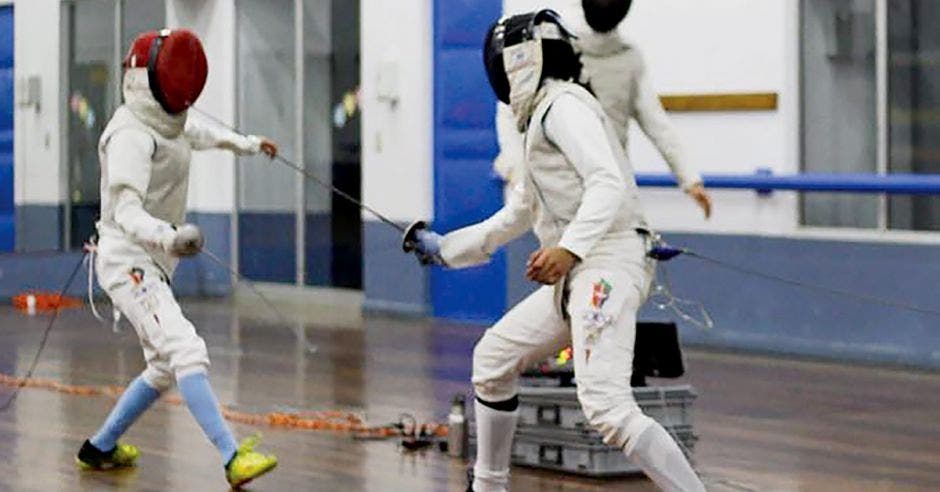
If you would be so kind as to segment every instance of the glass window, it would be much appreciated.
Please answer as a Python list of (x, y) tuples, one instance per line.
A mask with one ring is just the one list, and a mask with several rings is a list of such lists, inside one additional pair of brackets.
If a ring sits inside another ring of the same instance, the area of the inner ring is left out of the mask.
[[(293, 161), (300, 161), (295, 143), (295, 43), (294, 0), (237, 0), (238, 94), (239, 128), (248, 133), (265, 135), (278, 142), (282, 155)], [(272, 282), (294, 283), (297, 278), (296, 220), (298, 207), (298, 174), (286, 166), (273, 164), (264, 156), (240, 157), (238, 201), (239, 210), (238, 231), (239, 266), (241, 273), (251, 279)]]
[[(238, 95), (240, 127), (246, 132), (266, 135), (280, 143), (282, 155), (321, 180), (355, 196), (360, 196), (360, 133), (357, 96), (359, 81), (359, 3), (340, 0), (238, 0)], [(262, 281), (354, 288), (361, 288), (361, 216), (359, 208), (335, 197), (330, 190), (285, 166), (270, 163), (266, 157), (242, 158), (239, 168), (238, 213), (239, 268), (249, 278)], [(295, 8), (303, 7), (301, 46), (296, 36)], [(301, 74), (302, 90), (297, 92), (297, 73)]]
[(120, 74), (115, 72), (115, 0), (82, 0), (69, 4), (70, 36), (68, 59), (68, 102), (66, 106), (68, 135), (67, 168), (69, 185), (66, 212), (66, 248), (79, 248), (95, 231), (94, 225), (99, 212), (99, 169), (97, 149), (98, 139), (119, 100), (116, 81)]
[[(307, 170), (326, 182), (333, 181), (333, 125), (331, 117), (331, 104), (333, 97), (333, 33), (340, 30), (333, 29), (331, 0), (304, 0), (304, 165)], [(310, 285), (330, 285), (332, 277), (333, 237), (332, 194), (317, 183), (307, 180), (305, 184), (305, 205), (306, 211), (305, 234), (305, 282)]]
[[(139, 32), (163, 27), (166, 17), (165, 2), (157, 0), (76, 0), (65, 4), (67, 23), (67, 79), (68, 97), (65, 122), (68, 134), (66, 156), (69, 189), (65, 210), (66, 217), (65, 248), (78, 249), (94, 234), (100, 206), (99, 182), (100, 178), (97, 146), (100, 135), (114, 111), (123, 100), (120, 92), (121, 62), (132, 41)], [(116, 18), (119, 1), (121, 9), (121, 32), (116, 36)], [(115, 44), (119, 37), (123, 45), (118, 49)]]
[[(940, 22), (940, 2), (932, 0), (889, 0), (888, 5), (889, 97), (889, 170), (893, 173), (929, 174), (940, 173), (940, 34), (934, 21)], [(891, 228), (919, 230), (940, 230), (940, 196), (899, 196), (889, 198), (888, 223)]]
[[(359, 57), (359, 3), (340, 0), (304, 0), (304, 148), (305, 166), (312, 173), (355, 197), (360, 197), (360, 127), (358, 115)], [(359, 208), (338, 197), (309, 179), (305, 184), (306, 221), (305, 240), (305, 284), (361, 289), (361, 214)]]
[[(834, 0), (828, 1), (802, 0), (802, 78), (802, 148), (804, 172), (839, 173), (875, 173), (877, 169), (877, 145), (875, 31), (875, 0)], [(802, 220), (805, 225), (833, 227), (878, 227), (880, 197), (876, 195), (859, 195), (840, 193), (805, 193), (802, 197)]]

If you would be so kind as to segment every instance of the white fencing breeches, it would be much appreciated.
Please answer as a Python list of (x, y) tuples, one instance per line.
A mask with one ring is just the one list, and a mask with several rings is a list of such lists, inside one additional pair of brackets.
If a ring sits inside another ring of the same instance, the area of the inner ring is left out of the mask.
[(176, 378), (190, 373), (207, 370), (209, 363), (208, 354), (204, 340), (198, 336), (193, 325), (183, 314), (163, 273), (152, 261), (124, 261), (118, 258), (100, 256), (96, 258), (96, 268), (102, 288), (107, 292), (113, 303), (133, 325), (140, 340), (147, 366), (142, 375), (146, 382), (159, 391), (163, 391), (171, 387)]
[[(482, 399), (495, 402), (509, 399), (516, 395), (518, 375), (533, 364), (555, 354), (570, 342), (573, 347), (575, 373), (578, 384), (578, 398), (589, 424), (602, 434), (606, 443), (623, 448), (629, 453), (636, 437), (655, 422), (642, 413), (634, 399), (630, 384), (635, 336), (636, 313), (646, 296), (652, 279), (654, 265), (650, 260), (613, 269), (587, 268), (575, 271), (566, 282), (566, 304), (556, 294), (556, 287), (542, 287), (514, 307), (487, 332), (474, 348), (472, 380), (477, 394)], [(560, 304), (565, 304), (564, 317)]]

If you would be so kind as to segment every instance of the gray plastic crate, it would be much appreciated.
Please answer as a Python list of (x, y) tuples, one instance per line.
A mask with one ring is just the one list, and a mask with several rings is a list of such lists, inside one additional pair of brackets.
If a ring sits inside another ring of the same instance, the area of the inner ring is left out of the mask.
[[(523, 426), (546, 426), (574, 430), (585, 430), (587, 426), (586, 419), (578, 402), (575, 387), (521, 387), (519, 394), (519, 423)], [(689, 426), (693, 425), (692, 404), (697, 395), (688, 384), (674, 386), (633, 388), (634, 397), (644, 413), (666, 427)]]
[[(594, 477), (608, 477), (630, 475), (642, 473), (640, 469), (630, 462), (621, 449), (603, 444), (598, 434), (556, 428), (532, 427), (518, 430), (513, 441), (512, 462), (515, 465), (532, 467)], [(697, 439), (689, 425), (667, 429), (690, 457)], [(475, 439), (471, 439), (471, 451), (475, 453)]]

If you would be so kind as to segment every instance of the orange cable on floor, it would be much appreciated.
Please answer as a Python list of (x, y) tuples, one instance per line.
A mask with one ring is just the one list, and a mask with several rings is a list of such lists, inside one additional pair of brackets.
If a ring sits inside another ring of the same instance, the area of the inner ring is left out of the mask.
[[(222, 412), (227, 420), (238, 423), (255, 426), (268, 426), (282, 428), (304, 430), (320, 430), (351, 433), (360, 438), (386, 438), (400, 435), (400, 430), (394, 426), (369, 426), (361, 416), (353, 412), (341, 411), (312, 411), (295, 413), (285, 412), (272, 412), (257, 414), (234, 410), (223, 405)], [(0, 373), (0, 385), (14, 387), (41, 389), (68, 395), (96, 397), (101, 396), (117, 399), (126, 388), (109, 385), (97, 386), (69, 385), (51, 379), (39, 378), (25, 379)], [(446, 436), (447, 427), (439, 424), (423, 424), (432, 433), (439, 436)], [(178, 406), (183, 404), (182, 398), (177, 394), (164, 396), (160, 401)]]
[(58, 309), (75, 308), (82, 306), (82, 301), (77, 298), (56, 293), (39, 291), (27, 291), (12, 297), (12, 305), (18, 310), (26, 312), (33, 310), (37, 312), (43, 312), (54, 311)]

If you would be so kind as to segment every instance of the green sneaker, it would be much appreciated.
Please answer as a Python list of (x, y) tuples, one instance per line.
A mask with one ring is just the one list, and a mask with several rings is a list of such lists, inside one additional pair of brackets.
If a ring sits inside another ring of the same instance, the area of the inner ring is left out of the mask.
[(230, 485), (236, 489), (261, 476), (274, 469), (277, 465), (277, 458), (272, 455), (264, 455), (253, 450), (258, 443), (261, 436), (257, 435), (244, 439), (239, 446), (234, 457), (229, 462), (226, 466), (226, 477)]
[(137, 447), (131, 445), (118, 442), (114, 449), (107, 451), (102, 451), (97, 448), (86, 439), (75, 459), (76, 463), (81, 470), (104, 470), (118, 468), (131, 467), (135, 465), (140, 453)]

